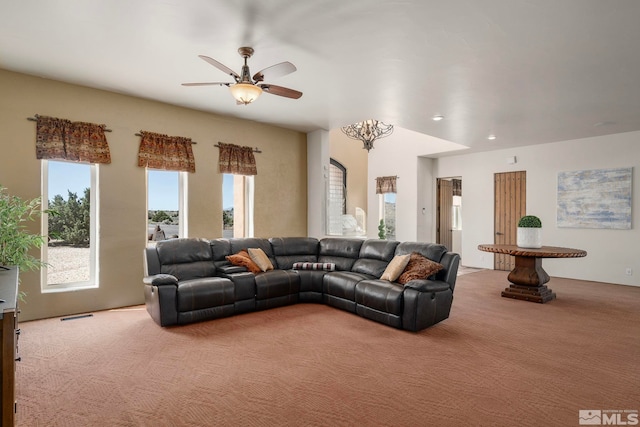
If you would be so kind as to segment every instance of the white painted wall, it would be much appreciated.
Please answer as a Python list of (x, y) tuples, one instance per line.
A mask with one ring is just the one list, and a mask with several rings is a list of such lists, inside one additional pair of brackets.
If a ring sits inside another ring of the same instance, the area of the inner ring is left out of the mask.
[(368, 202), (367, 235), (371, 238), (377, 238), (377, 227), (380, 219), (374, 213), (378, 212), (378, 197), (375, 193), (375, 177), (398, 175), (396, 202), (396, 239), (400, 241), (433, 241), (433, 237), (435, 186), (435, 178), (432, 172), (434, 166), (433, 159), (422, 157), (437, 153), (464, 148), (461, 145), (401, 128), (396, 127), (392, 135), (376, 141), (373, 148), (369, 153), (368, 182)]
[[(464, 207), (462, 211), (462, 257), (465, 266), (493, 268), (493, 254), (478, 251), (477, 246), (484, 243), (493, 243), (493, 173), (525, 170), (527, 174), (527, 213), (539, 216), (543, 223), (543, 245), (585, 249), (588, 253), (586, 258), (566, 259), (543, 259), (543, 267), (552, 276), (640, 286), (640, 212), (639, 208), (640, 192), (640, 131), (606, 136), (472, 154), (463, 154), (437, 159), (434, 171), (435, 177), (462, 176)], [(557, 172), (590, 169), (616, 168), (618, 167), (634, 167), (633, 187), (632, 230), (576, 229), (557, 228), (556, 223)], [(512, 165), (507, 164), (506, 158), (516, 155), (517, 163)], [(633, 268), (633, 276), (624, 275), (627, 267)]]

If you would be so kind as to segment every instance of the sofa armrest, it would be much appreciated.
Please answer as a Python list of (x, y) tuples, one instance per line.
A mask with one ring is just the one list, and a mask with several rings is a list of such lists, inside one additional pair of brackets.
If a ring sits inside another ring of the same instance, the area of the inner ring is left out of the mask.
[(171, 285), (178, 285), (178, 280), (175, 276), (168, 274), (155, 274), (157, 275), (148, 276), (143, 278), (143, 283), (154, 286)]
[(448, 283), (443, 281), (435, 280), (413, 280), (406, 284), (403, 291), (403, 304), (402, 325), (403, 329), (416, 332), (433, 325), (449, 317), (451, 307), (453, 298), (453, 293)]
[(218, 266), (216, 267), (218, 271), (219, 272), (226, 275), (227, 274), (232, 274), (236, 273), (247, 272), (248, 271), (246, 267), (241, 266), (237, 266), (229, 264), (230, 265), (226, 265)]
[(448, 282), (438, 280), (418, 279), (409, 281), (405, 286), (405, 288), (413, 289), (420, 292), (439, 292), (449, 290), (450, 286)]

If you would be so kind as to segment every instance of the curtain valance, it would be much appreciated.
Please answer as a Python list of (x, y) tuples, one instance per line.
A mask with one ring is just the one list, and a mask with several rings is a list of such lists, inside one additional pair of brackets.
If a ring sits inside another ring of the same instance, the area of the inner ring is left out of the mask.
[(383, 177), (376, 177), (376, 194), (392, 193), (396, 193), (396, 184), (397, 176), (387, 176)]
[(105, 125), (82, 122), (73, 122), (69, 120), (43, 116), (36, 116), (36, 155), (37, 159), (54, 159), (88, 163), (99, 163), (106, 164), (111, 163), (110, 151), (105, 134)]
[(138, 166), (164, 170), (195, 172), (195, 162), (192, 147), (192, 139), (178, 136), (171, 136), (145, 131), (140, 131), (141, 139), (138, 156)]
[(257, 175), (257, 168), (255, 158), (252, 147), (241, 146), (219, 142), (219, 172), (224, 173), (244, 175)]
[(452, 182), (453, 192), (453, 196), (462, 196), (462, 180), (458, 179), (453, 179)]

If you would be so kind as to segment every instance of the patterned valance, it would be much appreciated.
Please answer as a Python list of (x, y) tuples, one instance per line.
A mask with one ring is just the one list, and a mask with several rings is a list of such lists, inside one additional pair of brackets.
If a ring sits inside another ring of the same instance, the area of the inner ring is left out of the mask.
[(458, 179), (453, 179), (452, 182), (453, 192), (453, 196), (462, 196), (462, 180)]
[(144, 131), (140, 131), (141, 139), (138, 156), (138, 166), (164, 170), (195, 172), (195, 162), (192, 147), (192, 140), (186, 137), (172, 136)]
[(388, 176), (384, 177), (376, 177), (376, 194), (392, 193), (396, 193), (396, 184), (397, 176)]
[(252, 147), (241, 146), (219, 142), (219, 172), (224, 173), (244, 175), (257, 175), (257, 170), (255, 158)]
[(105, 126), (96, 124), (81, 122), (73, 122), (69, 120), (37, 115), (36, 120), (36, 155), (37, 159), (54, 159), (88, 163), (99, 163), (106, 164), (111, 163), (110, 151), (105, 134)]

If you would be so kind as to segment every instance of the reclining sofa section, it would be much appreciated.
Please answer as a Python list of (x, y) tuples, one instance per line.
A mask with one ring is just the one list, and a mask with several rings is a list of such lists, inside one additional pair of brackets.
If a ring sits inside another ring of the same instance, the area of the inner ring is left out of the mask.
[[(265, 239), (259, 238), (207, 239), (185, 238), (159, 241), (156, 246), (145, 249), (145, 270), (144, 287), (146, 308), (155, 322), (162, 326), (179, 325), (298, 303), (323, 303), (393, 327), (413, 331), (419, 331), (446, 319), (450, 312), (460, 257), (439, 244), (341, 238), (324, 238), (289, 237)], [(444, 268), (427, 279), (412, 280), (404, 285), (380, 279), (390, 261), (397, 255), (410, 254), (416, 251), (430, 260), (440, 263)], [(254, 274), (241, 267), (232, 265), (225, 257), (249, 248), (261, 248), (274, 266), (274, 270)], [(294, 270), (294, 263), (329, 263), (335, 265), (335, 271), (315, 270)]]

